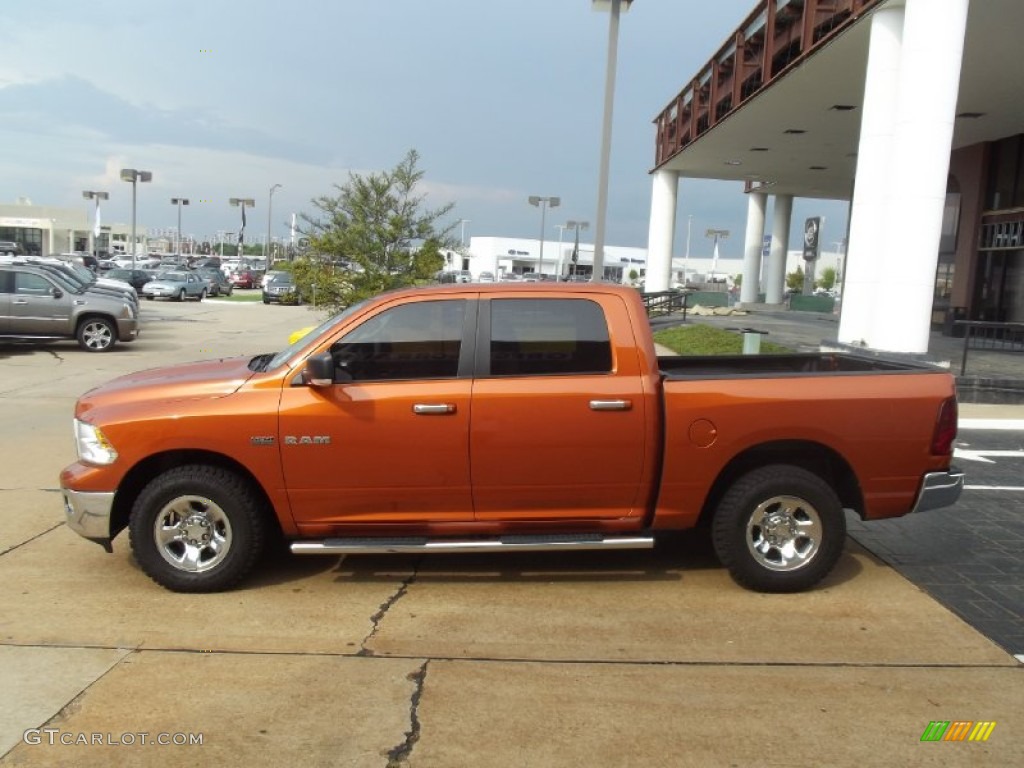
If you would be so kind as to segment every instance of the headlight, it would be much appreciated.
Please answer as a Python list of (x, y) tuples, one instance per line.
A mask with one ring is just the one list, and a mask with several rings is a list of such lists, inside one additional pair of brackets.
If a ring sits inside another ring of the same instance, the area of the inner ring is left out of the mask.
[(97, 465), (110, 465), (118, 458), (118, 454), (99, 428), (75, 418), (74, 425), (77, 452), (80, 460), (86, 463)]

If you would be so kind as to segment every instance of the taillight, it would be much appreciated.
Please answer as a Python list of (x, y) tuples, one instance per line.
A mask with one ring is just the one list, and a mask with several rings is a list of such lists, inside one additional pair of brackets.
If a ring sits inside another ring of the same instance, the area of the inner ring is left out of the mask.
[(930, 449), (933, 455), (948, 455), (952, 453), (953, 443), (957, 434), (958, 410), (956, 396), (946, 399), (940, 406), (936, 422)]

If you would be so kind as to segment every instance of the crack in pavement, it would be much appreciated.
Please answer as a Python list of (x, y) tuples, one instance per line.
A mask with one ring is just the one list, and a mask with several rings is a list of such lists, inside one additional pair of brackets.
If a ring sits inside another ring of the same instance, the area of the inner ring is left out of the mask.
[(415, 684), (414, 690), (410, 700), (410, 730), (406, 731), (404, 740), (389, 751), (387, 768), (398, 768), (407, 763), (411, 753), (420, 736), (421, 726), (418, 714), (418, 709), (424, 688), (426, 675), (430, 661), (429, 659), (421, 665), (417, 671), (409, 674), (406, 678)]
[(359, 656), (374, 656), (374, 652), (365, 646), (374, 638), (380, 627), (380, 623), (394, 604), (406, 594), (409, 587), (415, 579), (420, 561), (418, 559), (413, 566), (412, 572), (401, 584), (395, 593), (379, 606), (379, 610), (371, 617), (372, 627), (371, 632), (360, 642), (360, 650), (354, 655)]
[(62, 521), (26, 540), (16, 544), (4, 550), (0, 551), (0, 557), (1, 557), (29, 544), (66, 524)]

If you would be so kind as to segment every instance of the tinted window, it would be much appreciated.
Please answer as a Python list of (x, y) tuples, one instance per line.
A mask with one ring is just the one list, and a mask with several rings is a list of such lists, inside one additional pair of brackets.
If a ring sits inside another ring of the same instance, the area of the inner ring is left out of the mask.
[(29, 295), (42, 296), (50, 294), (53, 287), (51, 283), (42, 277), (31, 273), (17, 272), (15, 275), (15, 293), (21, 295)]
[(606, 373), (612, 371), (611, 347), (604, 314), (598, 303), (583, 299), (502, 299), (491, 301), (491, 330), (490, 373), (496, 376), (512, 376), (545, 374)]
[(420, 302), (398, 306), (375, 315), (334, 344), (332, 352), (336, 366), (357, 381), (438, 378), (452, 378), (457, 375), (466, 301), (458, 300)]

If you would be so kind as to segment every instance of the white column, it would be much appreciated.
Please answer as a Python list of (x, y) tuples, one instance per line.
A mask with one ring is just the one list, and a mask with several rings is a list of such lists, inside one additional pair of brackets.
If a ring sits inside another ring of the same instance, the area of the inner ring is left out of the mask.
[(759, 295), (760, 285), (761, 256), (763, 245), (765, 218), (767, 195), (762, 192), (749, 192), (748, 197), (748, 215), (746, 229), (743, 270), (740, 298), (741, 303), (746, 304), (756, 303)]
[(892, 158), (886, 221), (886, 275), (879, 283), (878, 306), (869, 343), (874, 348), (907, 353), (924, 353), (928, 351), (935, 277), (946, 192), (969, 0), (907, 0), (906, 4), (895, 140)]
[(878, 280), (883, 278), (888, 264), (888, 244), (884, 242), (884, 224), (890, 160), (894, 135), (904, 18), (904, 8), (887, 6), (875, 11), (872, 16), (855, 184), (850, 216), (850, 231), (838, 340), (850, 344), (867, 344), (872, 334)]
[(784, 301), (785, 281), (785, 273), (792, 215), (793, 199), (792, 195), (775, 195), (773, 206), (773, 223), (769, 256), (765, 272), (765, 300), (767, 304), (780, 304)]
[(645, 291), (650, 292), (668, 290), (671, 282), (672, 250), (675, 232), (675, 223), (678, 189), (678, 172), (662, 169), (654, 172), (652, 184), (652, 196), (645, 284)]

